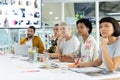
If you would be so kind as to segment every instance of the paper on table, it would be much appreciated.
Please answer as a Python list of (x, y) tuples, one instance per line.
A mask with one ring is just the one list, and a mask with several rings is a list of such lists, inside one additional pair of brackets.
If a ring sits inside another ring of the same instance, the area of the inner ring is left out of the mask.
[(84, 68), (69, 68), (69, 70), (74, 71), (80, 73), (81, 73), (94, 72), (99, 72), (103, 70), (101, 68), (93, 67), (86, 67)]
[(54, 63), (47, 63), (49, 64), (44, 64), (39, 67), (39, 68), (52, 69), (59, 68), (59, 65)]

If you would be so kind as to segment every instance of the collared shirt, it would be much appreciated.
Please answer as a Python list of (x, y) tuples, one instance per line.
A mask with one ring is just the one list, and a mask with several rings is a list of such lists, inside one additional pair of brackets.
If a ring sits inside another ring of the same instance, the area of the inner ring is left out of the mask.
[(79, 51), (80, 49), (81, 57), (82, 61), (85, 62), (93, 61), (93, 60), (97, 59), (98, 55), (98, 51), (96, 41), (94, 38), (94, 36), (93, 38), (90, 34), (85, 42), (83, 39), (82, 42), (80, 44)]

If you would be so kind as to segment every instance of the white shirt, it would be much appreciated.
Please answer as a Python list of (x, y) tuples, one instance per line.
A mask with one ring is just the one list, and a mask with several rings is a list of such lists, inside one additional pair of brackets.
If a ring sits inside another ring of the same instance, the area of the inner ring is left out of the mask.
[(65, 41), (65, 37), (60, 44), (60, 49), (62, 54), (66, 54), (66, 55), (70, 54), (74, 52), (78, 49), (80, 43), (79, 42), (78, 38), (76, 36), (72, 36), (72, 38), (70, 39), (71, 40)]
[(26, 41), (25, 45), (29, 47), (32, 47), (32, 39), (28, 40), (30, 41)]

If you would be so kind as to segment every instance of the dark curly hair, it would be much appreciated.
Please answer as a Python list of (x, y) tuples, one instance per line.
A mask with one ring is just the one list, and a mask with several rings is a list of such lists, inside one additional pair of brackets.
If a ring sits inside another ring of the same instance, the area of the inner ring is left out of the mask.
[(88, 29), (89, 27), (89, 29), (88, 33), (91, 34), (92, 30), (92, 25), (90, 21), (87, 19), (83, 18), (81, 19), (76, 22), (76, 24), (77, 28), (79, 23), (84, 23), (84, 24)]

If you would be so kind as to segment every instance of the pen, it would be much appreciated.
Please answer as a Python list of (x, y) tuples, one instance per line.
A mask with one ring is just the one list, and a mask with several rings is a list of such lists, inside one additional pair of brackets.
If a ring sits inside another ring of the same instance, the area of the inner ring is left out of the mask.
[(39, 72), (39, 70), (27, 70), (25, 71), (21, 71), (24, 72)]
[(80, 60), (80, 59), (79, 57), (75, 63), (76, 66), (79, 62)]

